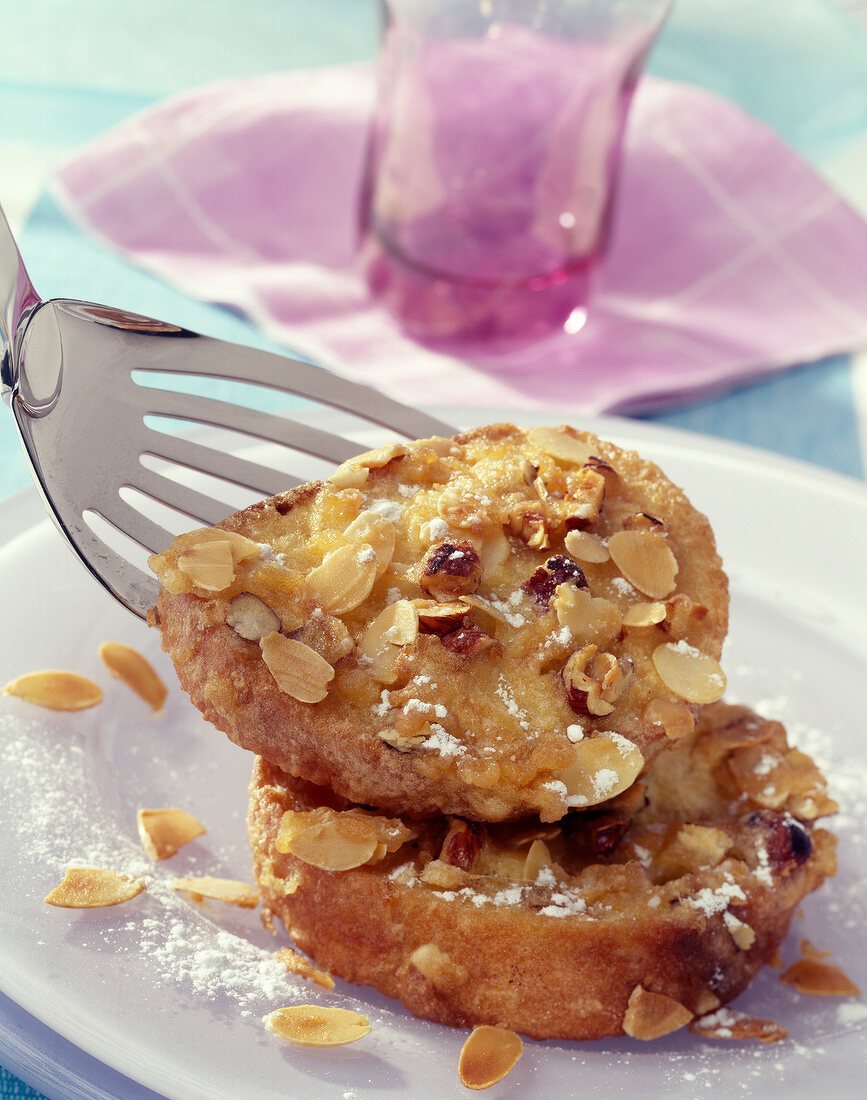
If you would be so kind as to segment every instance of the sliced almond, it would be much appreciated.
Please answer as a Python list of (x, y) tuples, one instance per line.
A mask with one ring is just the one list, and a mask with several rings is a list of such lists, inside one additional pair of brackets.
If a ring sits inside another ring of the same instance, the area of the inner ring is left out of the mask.
[(283, 947), (276, 954), (277, 960), (284, 964), (288, 972), (313, 981), (314, 983), (327, 990), (333, 989), (335, 985), (333, 978), (327, 973), (314, 967), (306, 958), (288, 947)]
[(401, 752), (408, 752), (422, 744), (430, 736), (431, 730), (430, 723), (425, 722), (416, 733), (408, 734), (399, 733), (393, 726), (377, 732), (378, 737), (393, 748)]
[(714, 1039), (727, 1039), (741, 1041), (754, 1038), (767, 1043), (776, 1042), (785, 1038), (788, 1033), (785, 1027), (775, 1022), (751, 1016), (743, 1012), (726, 1007), (695, 1019), (689, 1024), (689, 1031), (703, 1038)]
[(153, 713), (158, 714), (162, 712), (168, 691), (162, 680), (144, 656), (132, 647), (116, 642), (105, 642), (100, 645), (99, 653), (112, 675), (120, 679), (125, 683), (150, 706)]
[(337, 489), (352, 488), (359, 488), (365, 484), (369, 477), (369, 468), (359, 465), (354, 459), (350, 459), (337, 467), (328, 480)]
[(145, 889), (144, 883), (134, 876), (106, 869), (83, 867), (69, 867), (63, 881), (46, 896), (45, 901), (49, 905), (66, 908), (83, 909), (113, 906), (131, 900)]
[(623, 614), (622, 625), (632, 628), (645, 628), (659, 624), (665, 620), (667, 612), (666, 605), (661, 602), (657, 601), (649, 603), (638, 603), (630, 605)]
[(800, 993), (823, 996), (852, 996), (860, 994), (860, 990), (844, 973), (841, 969), (833, 965), (809, 958), (802, 958), (787, 969), (781, 976), (782, 981), (792, 986)]
[(406, 455), (406, 445), (393, 442), (359, 455), (352, 460), (361, 466), (371, 469), (383, 468), (395, 458)]
[(535, 839), (529, 846), (524, 862), (523, 873), (523, 878), (530, 881), (535, 881), (542, 869), (551, 867), (552, 861), (549, 848), (543, 839)]
[(378, 564), (376, 551), (370, 544), (359, 542), (338, 549), (327, 555), (322, 564), (309, 573), (304, 584), (305, 593), (320, 608), (335, 615), (341, 615), (355, 608), (369, 595), (378, 574)]
[(326, 697), (329, 683), (335, 676), (334, 668), (318, 653), (303, 643), (274, 632), (261, 639), (260, 644), (263, 659), (280, 690), (301, 702), (311, 704), (318, 703)]
[(255, 908), (259, 901), (259, 892), (246, 882), (208, 876), (177, 878), (173, 879), (171, 885), (174, 890), (190, 893), (197, 901), (206, 898), (216, 900), (244, 908)]
[(610, 552), (605, 541), (599, 536), (590, 532), (579, 530), (572, 530), (567, 533), (564, 541), (567, 552), (575, 559), (587, 563), (598, 564), (609, 560)]
[(368, 1034), (371, 1030), (368, 1018), (357, 1013), (345, 1009), (312, 1005), (284, 1007), (272, 1012), (264, 1018), (264, 1025), (271, 1034), (280, 1039), (300, 1046), (327, 1047), (343, 1045), (354, 1042)]
[(756, 937), (755, 932), (749, 925), (742, 921), (730, 912), (726, 911), (723, 915), (725, 925), (736, 945), (743, 951), (747, 951), (753, 946)]
[(219, 539), (194, 544), (180, 554), (177, 561), (178, 568), (194, 586), (208, 592), (220, 592), (232, 585), (235, 575), (235, 559), (233, 555), (231, 543), (226, 539)]
[(448, 991), (465, 982), (467, 978), (467, 971), (462, 965), (457, 963), (434, 943), (426, 943), (415, 949), (410, 956), (409, 962), (439, 990)]
[(592, 450), (588, 444), (578, 439), (566, 429), (547, 427), (539, 427), (530, 430), (527, 435), (528, 442), (537, 447), (545, 453), (557, 460), (572, 465), (584, 465), (592, 455)]
[(608, 545), (612, 560), (622, 574), (636, 589), (654, 600), (660, 600), (675, 590), (678, 563), (664, 536), (653, 530), (639, 530), (618, 531), (609, 537)]
[(603, 646), (615, 638), (620, 628), (622, 619), (620, 609), (612, 602), (600, 597), (592, 597), (589, 591), (568, 583), (564, 583), (557, 586), (551, 605), (556, 612), (558, 623), (568, 629), (576, 639), (582, 642), (590, 642)]
[(371, 674), (382, 683), (393, 683), (396, 678), (396, 667), (402, 647), (413, 643), (417, 637), (419, 619), (418, 612), (411, 601), (403, 598), (386, 607), (366, 629), (358, 645), (359, 653), (371, 661)]
[(330, 871), (349, 870), (383, 858), (389, 852), (397, 851), (400, 846), (417, 834), (399, 819), (388, 818), (358, 810), (339, 812), (323, 806), (311, 811), (286, 811), (283, 815), (275, 845), (278, 852), (292, 855), (313, 866)]
[(677, 740), (693, 732), (695, 725), (695, 719), (691, 710), (682, 702), (659, 698), (650, 701), (644, 709), (643, 714), (644, 721), (651, 725), (663, 727), (666, 737), (672, 740)]
[(4, 694), (10, 695), (32, 704), (55, 710), (75, 711), (92, 707), (100, 703), (103, 698), (102, 690), (92, 681), (76, 673), (62, 670), (44, 670), (23, 675), (7, 683), (2, 690)]
[(459, 1074), (462, 1084), (468, 1089), (481, 1090), (489, 1088), (507, 1076), (521, 1057), (524, 1043), (516, 1033), (508, 1029), (486, 1025), (482, 1025), (473, 1029), (463, 1046), (459, 1061)]
[(394, 524), (375, 511), (365, 510), (345, 529), (344, 536), (351, 545), (358, 542), (370, 545), (376, 556), (376, 566), (377, 576), (381, 576), (386, 570), (394, 554), (397, 533)]
[(230, 603), (226, 618), (226, 624), (240, 636), (246, 640), (257, 642), (270, 633), (279, 632), (281, 628), (281, 619), (264, 601), (252, 593), (244, 592), (235, 596)]
[(644, 989), (641, 985), (637, 985), (631, 993), (622, 1025), (625, 1033), (634, 1038), (642, 1040), (651, 1040), (671, 1033), (689, 1023), (693, 1015), (686, 1007), (676, 1000), (664, 994), (653, 993)]
[(574, 760), (569, 766), (554, 777), (565, 784), (567, 793), (567, 803), (572, 806), (592, 806), (607, 800), (622, 792), (632, 784), (643, 768), (644, 758), (639, 748), (618, 733), (603, 732), (594, 737), (586, 737), (574, 744)]
[(182, 551), (188, 549), (192, 546), (206, 544), (213, 541), (227, 541), (230, 545), (234, 562), (237, 564), (248, 559), (261, 555), (263, 546), (239, 533), (217, 527), (195, 529), (180, 536), (175, 543)]
[(158, 861), (171, 857), (183, 846), (197, 837), (205, 834), (206, 830), (199, 820), (184, 810), (177, 808), (164, 808), (162, 809), (140, 809), (137, 814), (138, 833), (142, 844), (151, 859)]
[(712, 657), (682, 642), (666, 643), (656, 647), (652, 656), (653, 662), (660, 679), (673, 693), (690, 702), (703, 704), (718, 701), (725, 692), (726, 678), (718, 662)]

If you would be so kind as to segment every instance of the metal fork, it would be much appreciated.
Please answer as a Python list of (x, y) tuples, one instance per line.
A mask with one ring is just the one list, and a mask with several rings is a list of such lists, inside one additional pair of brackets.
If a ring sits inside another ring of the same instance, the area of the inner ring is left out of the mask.
[[(38, 487), (60, 532), (93, 576), (125, 606), (143, 618), (156, 599), (157, 582), (106, 537), (105, 530), (118, 532), (146, 551), (164, 550), (172, 536), (146, 504), (155, 502), (183, 515), (181, 529), (217, 523), (234, 509), (218, 498), (142, 464), (145, 455), (266, 497), (305, 480), (216, 446), (160, 431), (144, 422), (147, 416), (229, 429), (249, 440), (285, 445), (301, 456), (314, 456), (336, 465), (365, 449), (365, 444), (314, 426), (308, 406), (304, 411), (305, 422), (215, 399), (154, 387), (156, 376), (225, 379), (267, 387), (271, 393), (298, 396), (409, 438), (453, 432), (445, 423), (307, 363), (223, 341), (116, 308), (68, 299), (41, 300), (32, 285), (7, 222), (0, 208), (0, 370), (3, 397), (11, 407)], [(133, 372), (140, 372), (151, 384), (137, 382)]]

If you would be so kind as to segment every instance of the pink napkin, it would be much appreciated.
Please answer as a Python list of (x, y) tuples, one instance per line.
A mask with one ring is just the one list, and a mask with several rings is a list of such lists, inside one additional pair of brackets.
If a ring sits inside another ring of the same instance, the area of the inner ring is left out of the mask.
[(409, 403), (515, 406), (565, 405), (589, 413), (645, 410), (860, 345), (867, 340), (867, 224), (771, 132), (728, 102), (692, 86), (645, 78), (636, 96), (626, 141), (621, 194), (610, 248), (585, 325), (577, 334), (558, 333), (502, 353), (471, 342), (436, 351), (403, 336), (389, 314), (372, 299), (357, 267), (357, 195), (374, 90), (370, 66), (349, 66), (224, 82), (171, 99), (132, 118), (93, 143), (57, 174), (55, 191), (72, 216), (136, 263), (192, 295), (240, 309), (271, 338), (348, 377), (366, 381)]

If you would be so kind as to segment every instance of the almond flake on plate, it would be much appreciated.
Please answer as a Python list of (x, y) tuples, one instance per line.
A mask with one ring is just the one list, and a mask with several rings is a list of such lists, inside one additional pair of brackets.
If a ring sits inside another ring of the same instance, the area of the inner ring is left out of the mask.
[(342, 1045), (354, 1042), (368, 1034), (371, 1030), (368, 1018), (352, 1011), (334, 1007), (322, 1007), (315, 1005), (301, 1005), (277, 1009), (266, 1016), (263, 1022), (268, 1032), (283, 1040), (300, 1046), (327, 1047)]
[(462, 1084), (467, 1088), (475, 1090), (484, 1090), (499, 1082), (513, 1069), (523, 1052), (523, 1042), (515, 1032), (505, 1028), (486, 1025), (482, 1025), (473, 1029), (463, 1046), (459, 1061), (459, 1073)]
[(189, 893), (197, 900), (205, 898), (221, 901), (244, 908), (255, 908), (259, 901), (259, 892), (246, 882), (208, 876), (197, 877), (175, 878), (171, 884), (173, 889)]
[(162, 713), (168, 690), (159, 676), (144, 656), (132, 647), (121, 643), (109, 641), (101, 644), (99, 648), (99, 654), (113, 676), (121, 680), (149, 705), (154, 715)]
[(81, 867), (69, 867), (61, 883), (49, 892), (44, 900), (47, 904), (58, 907), (80, 909), (114, 906), (132, 899), (145, 889), (144, 883), (136, 877), (108, 869)]
[(6, 684), (2, 689), (3, 693), (23, 700), (32, 704), (55, 710), (75, 711), (95, 706), (103, 700), (103, 693), (97, 684), (85, 677), (73, 672), (62, 670), (43, 670), (20, 676)]
[(181, 847), (206, 832), (204, 826), (193, 816), (180, 808), (143, 809), (137, 812), (138, 833), (142, 844), (151, 859), (159, 861), (174, 855)]

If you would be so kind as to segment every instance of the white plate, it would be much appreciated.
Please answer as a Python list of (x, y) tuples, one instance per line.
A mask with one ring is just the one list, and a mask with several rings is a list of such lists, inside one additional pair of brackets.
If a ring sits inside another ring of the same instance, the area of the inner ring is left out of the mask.
[[(50, 666), (71, 668), (101, 681), (107, 694), (101, 707), (74, 715), (52, 714), (4, 696), (0, 705), (0, 990), (73, 1047), (57, 1041), (58, 1062), (74, 1049), (88, 1053), (58, 1096), (143, 1095), (140, 1085), (173, 1100), (285, 1100), (286, 1096), (361, 1098), (397, 1093), (464, 1096), (455, 1068), (465, 1033), (421, 1022), (381, 996), (340, 985), (333, 995), (293, 982), (270, 958), (276, 945), (254, 916), (212, 903), (197, 910), (168, 887), (178, 873), (250, 878), (243, 817), (251, 759), (204, 723), (178, 689), (172, 692), (165, 717), (157, 719), (100, 665), (96, 646), (110, 637), (137, 646), (173, 682), (155, 635), (110, 601), (82, 571), (42, 515), (34, 493), (0, 505), (0, 569), (4, 592), (0, 678)], [(867, 989), (867, 956), (859, 942), (867, 914), (867, 888), (863, 880), (867, 769), (863, 724), (867, 653), (863, 548), (867, 543), (867, 493), (855, 482), (755, 451), (629, 421), (597, 420), (592, 428), (659, 461), (713, 522), (732, 583), (732, 625), (725, 658), (732, 696), (788, 723), (792, 737), (825, 767), (840, 805), (840, 874), (805, 904), (785, 946), (786, 959), (794, 958), (802, 934), (826, 949), (858, 985)], [(799, 997), (769, 969), (737, 1003), (737, 1007), (786, 1024), (790, 1038), (776, 1045), (711, 1043), (684, 1033), (647, 1045), (624, 1039), (586, 1044), (527, 1042), (523, 1058), (495, 1095), (583, 1095), (783, 1097), (845, 1094), (863, 1060), (867, 1012), (862, 1001)], [(261, 1016), (280, 1004), (307, 1001), (346, 1005), (370, 1015), (374, 1030), (362, 1043), (325, 1052), (288, 1047), (263, 1032)], [(43, 898), (70, 863), (81, 860), (145, 875), (148, 892), (118, 908), (77, 913), (45, 906)], [(166, 863), (153, 866), (143, 858), (134, 827), (138, 807), (178, 804), (200, 817), (209, 832)], [(106, 1085), (92, 1067), (102, 1063), (132, 1079), (128, 1092), (109, 1072)], [(8, 1032), (0, 1044), (21, 1065)], [(559, 419), (532, 414), (523, 419), (536, 423)]]

